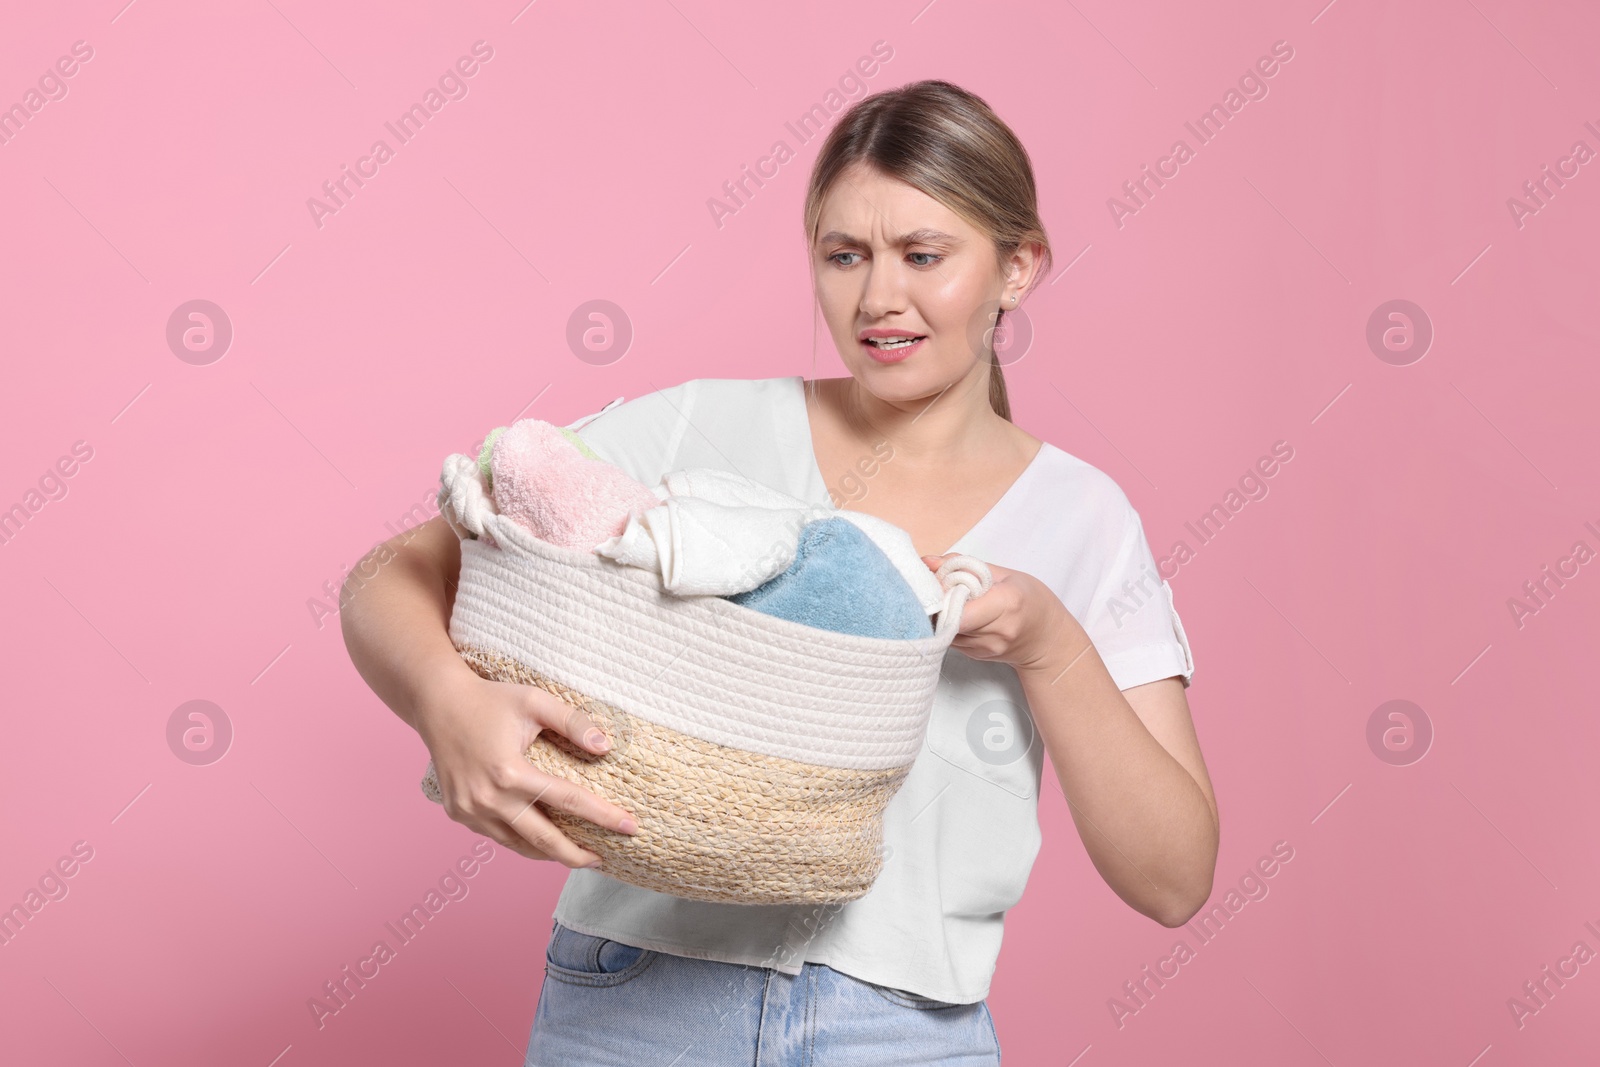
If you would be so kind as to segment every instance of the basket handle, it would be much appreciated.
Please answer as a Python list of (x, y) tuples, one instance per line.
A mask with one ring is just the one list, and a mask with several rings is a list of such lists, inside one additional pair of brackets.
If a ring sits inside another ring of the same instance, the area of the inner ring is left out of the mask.
[(957, 554), (945, 559), (935, 574), (946, 593), (946, 600), (939, 613), (935, 636), (946, 636), (952, 641), (958, 629), (964, 606), (967, 601), (988, 591), (993, 585), (992, 573), (986, 563), (971, 555)]
[(436, 497), (441, 514), (460, 540), (474, 539), (483, 540), (512, 555), (528, 556), (536, 553), (528, 544), (541, 542), (532, 532), (499, 512), (477, 459), (457, 452), (446, 457), (441, 470), (441, 487)]
[(465, 454), (450, 454), (444, 461), (440, 477), (441, 487), (436, 497), (442, 515), (460, 539), (481, 538), (487, 531), (491, 534), (497, 512), (484, 484), (477, 462)]

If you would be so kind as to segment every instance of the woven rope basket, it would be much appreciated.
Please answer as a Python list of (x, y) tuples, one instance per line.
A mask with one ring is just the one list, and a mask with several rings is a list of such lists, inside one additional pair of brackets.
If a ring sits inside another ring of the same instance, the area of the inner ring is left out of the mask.
[[(765, 614), (717, 596), (680, 597), (662, 590), (660, 575), (586, 551), (549, 544), (497, 512), (474, 459), (458, 453), (445, 460), (440, 509), (461, 540), (460, 578), (448, 631), (455, 648), (480, 677), (540, 686), (600, 724), (613, 745), (603, 756), (590, 753), (546, 729), (524, 754), (541, 771), (579, 785), (633, 812), (640, 829), (628, 836), (541, 804), (540, 811), (568, 838), (602, 858), (602, 872), (623, 882), (690, 899), (747, 904), (843, 903), (866, 894), (882, 867), (882, 815), (923, 745), (945, 652), (957, 634), (965, 601), (991, 587), (991, 572), (980, 559), (951, 556), (936, 575), (945, 591), (933, 636), (914, 639), (874, 638), (828, 631)], [(421, 787), (430, 800), (444, 803), (431, 761)]]

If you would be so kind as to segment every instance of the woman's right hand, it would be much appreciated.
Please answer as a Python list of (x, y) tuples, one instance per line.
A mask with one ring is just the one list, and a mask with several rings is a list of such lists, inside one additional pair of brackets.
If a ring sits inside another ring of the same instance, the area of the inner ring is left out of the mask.
[(543, 814), (541, 804), (624, 834), (637, 832), (630, 812), (571, 782), (539, 770), (523, 755), (542, 730), (554, 730), (582, 749), (597, 754), (605, 752), (604, 731), (590, 717), (538, 686), (484, 679), (462, 663), (462, 671), (452, 671), (417, 702), (415, 724), (432, 757), (448, 817), (530, 859), (554, 860), (572, 868), (598, 865), (601, 858), (571, 841)]

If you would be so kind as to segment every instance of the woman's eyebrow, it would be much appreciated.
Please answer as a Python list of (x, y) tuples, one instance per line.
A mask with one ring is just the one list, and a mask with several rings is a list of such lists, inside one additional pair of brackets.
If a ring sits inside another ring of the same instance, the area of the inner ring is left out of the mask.
[[(896, 243), (901, 246), (919, 243), (937, 243), (960, 244), (961, 238), (930, 228), (923, 228), (901, 235)], [(861, 245), (870, 244), (870, 242), (835, 229), (823, 235), (818, 240), (818, 244), (833, 243), (841, 243)]]

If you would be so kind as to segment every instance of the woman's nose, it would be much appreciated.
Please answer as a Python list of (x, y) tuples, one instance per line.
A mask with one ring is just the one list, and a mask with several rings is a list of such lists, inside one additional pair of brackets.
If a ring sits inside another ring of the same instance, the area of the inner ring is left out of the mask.
[(862, 292), (861, 305), (862, 316), (870, 321), (877, 321), (893, 311), (901, 310), (902, 292), (897, 280), (893, 276), (893, 272), (874, 269), (869, 272)]

